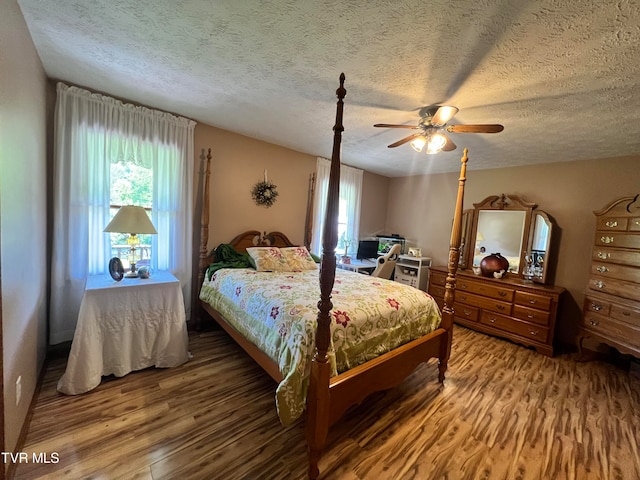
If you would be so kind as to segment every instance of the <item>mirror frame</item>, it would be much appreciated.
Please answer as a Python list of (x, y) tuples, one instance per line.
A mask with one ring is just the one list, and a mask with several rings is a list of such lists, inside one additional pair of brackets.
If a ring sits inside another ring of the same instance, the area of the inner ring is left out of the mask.
[(534, 275), (532, 279), (535, 282), (545, 284), (549, 276), (550, 267), (549, 262), (549, 257), (552, 256), (552, 240), (554, 223), (552, 218), (545, 212), (541, 210), (534, 211), (531, 225), (531, 229), (527, 246), (527, 251), (533, 251), (533, 243), (536, 236), (537, 218), (541, 218), (547, 227), (549, 232), (546, 239), (546, 244), (544, 250), (543, 258), (544, 260), (542, 270), (539, 275)]
[(521, 240), (521, 250), (519, 253), (519, 263), (517, 272), (510, 272), (511, 275), (523, 278), (523, 269), (525, 252), (530, 247), (532, 236), (532, 222), (533, 212), (537, 204), (529, 202), (518, 196), (501, 194), (487, 197), (481, 203), (474, 203), (473, 215), (471, 228), (469, 232), (468, 241), (465, 242), (465, 250), (466, 256), (464, 268), (470, 268), (472, 264), (472, 260), (473, 256), (471, 254), (474, 250), (476, 242), (479, 213), (483, 211), (508, 210), (517, 211), (525, 211), (525, 216), (523, 230), (523, 236)]

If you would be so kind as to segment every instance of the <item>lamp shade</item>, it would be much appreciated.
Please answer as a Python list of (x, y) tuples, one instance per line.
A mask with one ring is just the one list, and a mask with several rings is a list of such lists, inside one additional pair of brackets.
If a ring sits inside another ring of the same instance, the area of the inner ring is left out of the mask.
[(156, 230), (143, 207), (137, 206), (123, 206), (118, 211), (114, 217), (104, 230), (104, 232), (111, 232), (135, 234), (157, 234)]

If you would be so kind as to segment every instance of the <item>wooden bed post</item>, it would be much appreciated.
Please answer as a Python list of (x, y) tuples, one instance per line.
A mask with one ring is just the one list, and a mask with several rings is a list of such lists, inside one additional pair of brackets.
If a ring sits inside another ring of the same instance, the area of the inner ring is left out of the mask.
[[(204, 182), (203, 201), (201, 215), (201, 230), (199, 258), (198, 287), (202, 286), (204, 279), (205, 271), (210, 262), (208, 255), (209, 217), (210, 203), (209, 194), (210, 166), (212, 157), (211, 152), (211, 147), (208, 151), (204, 175)], [(196, 322), (196, 329), (200, 330), (202, 323), (202, 308), (200, 302), (196, 302), (197, 307)]]
[(469, 150), (465, 148), (462, 157), (457, 197), (452, 228), (448, 264), (448, 274), (446, 280), (444, 298), (444, 304), (442, 312), (442, 327), (447, 330), (448, 340), (442, 344), (439, 362), (439, 381), (443, 383), (450, 355), (452, 338), (453, 323), (456, 280), (456, 274), (460, 255), (461, 233), (462, 216), (464, 195), (464, 187), (466, 180), (466, 166), (468, 159), (467, 154)]
[(307, 428), (306, 432), (309, 457), (308, 477), (313, 480), (317, 479), (319, 474), (318, 463), (325, 444), (329, 426), (329, 410), (330, 396), (329, 392), (330, 368), (327, 354), (330, 342), (331, 311), (332, 307), (331, 294), (335, 281), (337, 232), (340, 178), (340, 148), (342, 133), (344, 129), (342, 122), (343, 112), (343, 100), (346, 94), (344, 86), (345, 76), (343, 72), (340, 76), (340, 87), (335, 91), (338, 98), (331, 164), (328, 191), (328, 197), (322, 241), (323, 247), (320, 271), (320, 288), (321, 292), (318, 309), (315, 344), (315, 354), (312, 361), (307, 400)]
[(313, 213), (315, 190), (315, 171), (309, 175), (308, 199), (306, 216), (305, 223), (304, 243), (306, 248), (311, 251), (312, 233)]

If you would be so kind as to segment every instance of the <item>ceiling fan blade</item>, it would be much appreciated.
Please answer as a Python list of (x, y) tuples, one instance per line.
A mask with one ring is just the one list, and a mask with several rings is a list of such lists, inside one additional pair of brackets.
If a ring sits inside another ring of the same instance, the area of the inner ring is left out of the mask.
[(454, 117), (454, 116), (459, 110), (458, 108), (451, 106), (440, 106), (435, 113), (431, 119), (431, 125), (438, 126), (444, 125)]
[(421, 127), (409, 125), (388, 124), (375, 124), (372, 126), (376, 127), (389, 128), (403, 128), (414, 129), (418, 129)]
[(497, 124), (478, 124), (476, 125), (451, 125), (445, 128), (447, 132), (460, 133), (498, 133), (504, 130), (504, 126)]
[(404, 138), (396, 142), (389, 145), (388, 144), (388, 148), (393, 148), (404, 144), (418, 137), (422, 136), (422, 132), (418, 132), (420, 133), (415, 133)]
[(456, 149), (457, 147), (455, 143), (447, 136), (443, 134), (441, 134), (445, 137), (446, 141), (445, 145), (442, 147), (442, 151), (452, 151)]

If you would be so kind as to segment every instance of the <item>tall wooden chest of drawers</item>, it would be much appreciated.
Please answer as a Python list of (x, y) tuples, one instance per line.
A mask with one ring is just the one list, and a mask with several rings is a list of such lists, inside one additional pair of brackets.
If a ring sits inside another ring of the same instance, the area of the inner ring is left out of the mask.
[(640, 195), (632, 195), (617, 199), (600, 211), (596, 211), (596, 229), (591, 261), (591, 272), (585, 297), (578, 341), (580, 352), (585, 338), (593, 338), (616, 348), (620, 351), (640, 358)]
[[(538, 352), (553, 356), (555, 326), (559, 300), (565, 288), (526, 282), (516, 276), (496, 279), (474, 275), (470, 270), (458, 270), (454, 309), (454, 321), (459, 324), (478, 331), (502, 337), (524, 345), (534, 347)], [(431, 267), (428, 292), (437, 302), (443, 308), (444, 285), (447, 273), (446, 267)]]

